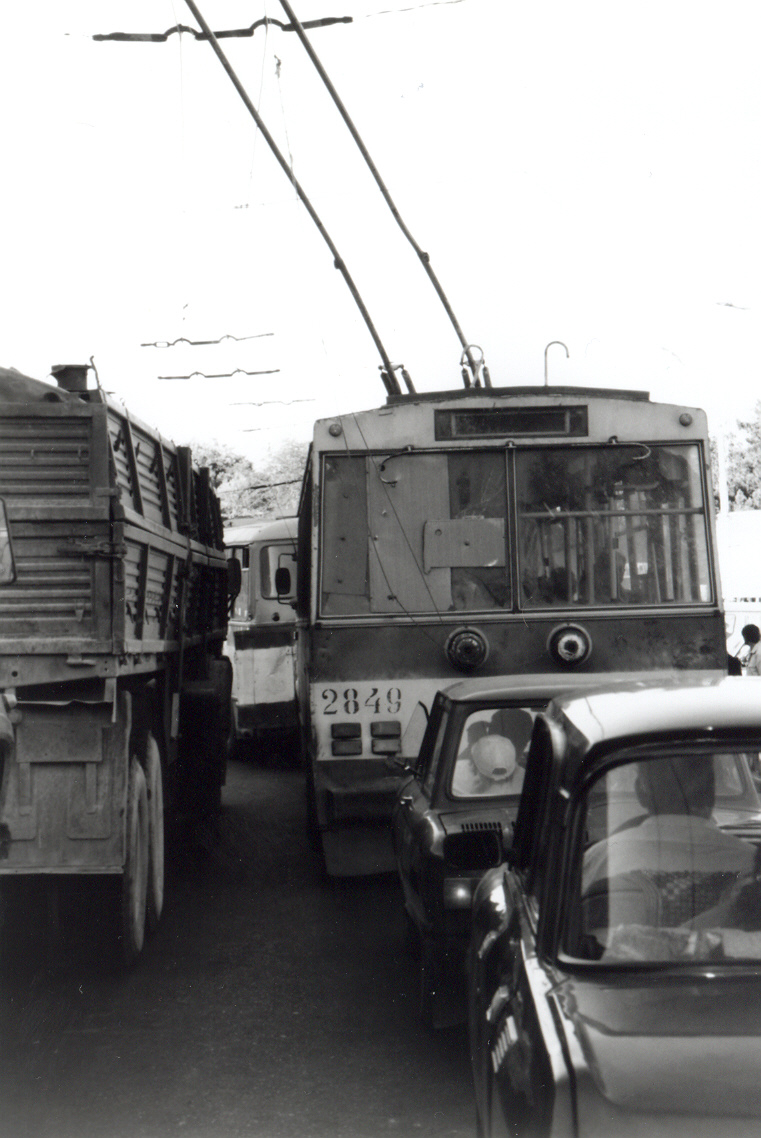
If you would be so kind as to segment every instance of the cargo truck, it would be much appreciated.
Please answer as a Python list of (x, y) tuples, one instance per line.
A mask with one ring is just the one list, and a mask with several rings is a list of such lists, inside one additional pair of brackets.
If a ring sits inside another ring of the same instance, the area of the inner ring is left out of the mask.
[(0, 368), (0, 878), (45, 875), (53, 885), (72, 875), (109, 877), (93, 895), (107, 895), (122, 958), (133, 962), (160, 917), (164, 898), (165, 824), (206, 816), (219, 806), (231, 723), (232, 664), (222, 654), (235, 571), (226, 560), (220, 509), (205, 470), (194, 468), (189, 448), (176, 446), (133, 417), (97, 385), (88, 387), (88, 366), (62, 365), (52, 369), (55, 385)]

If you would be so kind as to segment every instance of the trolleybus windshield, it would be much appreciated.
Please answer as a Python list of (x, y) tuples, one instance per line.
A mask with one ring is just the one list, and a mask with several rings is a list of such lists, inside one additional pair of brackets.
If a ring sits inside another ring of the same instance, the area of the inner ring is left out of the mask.
[(572, 445), (415, 452), (410, 450), (395, 454), (324, 455), (323, 464), (321, 580), (321, 615), (326, 616), (535, 609), (554, 607), (657, 606), (703, 604), (713, 601), (700, 448), (697, 444), (635, 444), (598, 446)]

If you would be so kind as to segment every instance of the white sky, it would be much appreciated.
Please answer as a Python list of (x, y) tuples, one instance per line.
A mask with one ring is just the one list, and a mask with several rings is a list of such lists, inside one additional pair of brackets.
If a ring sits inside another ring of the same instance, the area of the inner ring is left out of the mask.
[[(714, 430), (750, 412), (761, 393), (761, 285), (758, 39), (761, 18), (756, 0), (600, 0), (438, 0), (291, 0), (300, 19), (352, 15), (355, 22), (312, 31), (310, 37), (410, 229), (426, 251), (467, 337), (483, 348), (494, 385), (543, 384), (545, 345), (560, 339), (548, 356), (550, 383), (649, 389), (652, 399), (705, 406)], [(3, 232), (0, 282), (0, 363), (44, 379), (53, 363), (95, 360), (103, 386), (177, 442), (215, 438), (254, 458), (287, 438), (307, 440), (313, 419), (383, 403), (378, 354), (332, 258), (207, 43), (174, 34), (166, 43), (95, 43), (95, 32), (158, 32), (195, 21), (183, 0), (40, 0), (5, 6), (0, 61)], [(399, 231), (296, 36), (273, 27), (222, 45), (347, 263), (393, 361), (406, 365), (419, 391), (460, 387), (460, 344), (415, 254)], [(213, 29), (246, 27), (264, 15), (286, 20), (278, 0), (197, 0)], [(163, 382), (158, 376), (229, 372), (280, 369), (276, 375)], [(260, 337), (206, 347), (146, 348), (144, 342)]]

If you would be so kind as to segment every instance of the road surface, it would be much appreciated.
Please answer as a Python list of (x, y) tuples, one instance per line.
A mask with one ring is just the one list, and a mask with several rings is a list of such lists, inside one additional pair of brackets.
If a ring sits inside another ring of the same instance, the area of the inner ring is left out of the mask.
[(379, 1138), (390, 1134), (399, 1138), (473, 1138), (475, 1117), (464, 1028), (429, 1033), (417, 1019), (417, 970), (404, 953), (400, 890), (394, 877), (323, 882), (305, 836), (303, 776), (292, 770), (270, 771), (240, 760), (231, 764), (218, 829), (207, 828), (171, 867), (164, 917), (137, 966), (127, 973), (114, 968), (95, 920), (85, 922), (78, 886), (61, 907), (58, 933), (46, 915), (43, 884), (21, 909), (11, 895), (0, 932), (0, 1137), (5, 1138)]

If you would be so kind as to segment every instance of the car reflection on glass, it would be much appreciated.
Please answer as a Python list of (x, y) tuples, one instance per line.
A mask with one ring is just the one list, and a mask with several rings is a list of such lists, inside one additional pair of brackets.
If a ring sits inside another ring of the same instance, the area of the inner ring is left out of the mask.
[[(724, 831), (740, 831), (747, 825), (757, 829), (761, 820), (761, 798), (759, 798), (758, 755), (749, 753), (714, 754), (715, 802), (713, 817)], [(593, 843), (602, 839), (609, 833), (638, 825), (645, 817), (636, 786), (636, 768), (632, 763), (621, 765), (612, 772), (596, 793), (590, 793), (587, 817), (587, 842)]]
[(465, 960), (470, 930), (471, 899), (477, 882), (486, 870), (501, 863), (509, 847), (523, 783), (525, 760), (535, 716), (558, 693), (581, 686), (599, 684), (599, 677), (587, 674), (576, 676), (529, 676), (463, 681), (436, 695), (417, 762), (400, 791), (392, 815), (392, 832), (397, 866), (403, 892), (406, 943), (412, 955), (420, 961), (420, 1015), (431, 1026), (442, 1027), (465, 1021)]

